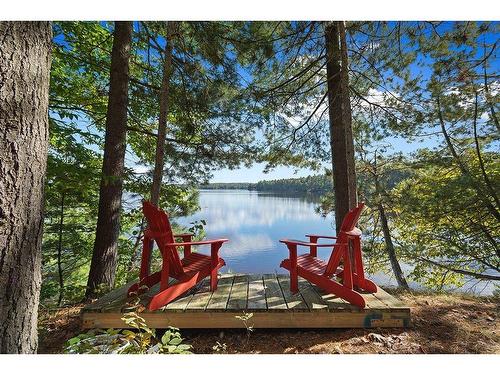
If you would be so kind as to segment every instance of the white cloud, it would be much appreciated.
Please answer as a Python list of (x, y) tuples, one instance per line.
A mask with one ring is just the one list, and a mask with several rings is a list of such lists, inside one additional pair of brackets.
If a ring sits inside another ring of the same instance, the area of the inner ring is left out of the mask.
[(150, 171), (150, 168), (144, 165), (136, 164), (133, 168), (134, 173), (138, 174), (142, 174), (146, 173)]

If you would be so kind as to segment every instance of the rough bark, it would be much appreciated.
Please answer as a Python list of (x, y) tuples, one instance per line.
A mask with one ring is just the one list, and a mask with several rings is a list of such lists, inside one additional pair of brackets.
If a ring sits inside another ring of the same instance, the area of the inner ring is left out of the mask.
[[(339, 231), (342, 220), (347, 213), (356, 204), (356, 185), (354, 167), (354, 154), (352, 137), (351, 116), (347, 70), (347, 55), (343, 22), (331, 22), (325, 25), (325, 41), (327, 53), (327, 83), (329, 106), (330, 138), (332, 161), (332, 172), (335, 200), (335, 216), (337, 231)], [(342, 52), (343, 48), (345, 50), (344, 57)]]
[(52, 30), (49, 22), (0, 22), (0, 353), (35, 353), (37, 349), (37, 322), (39, 298), (41, 283), (41, 246), (43, 223), (44, 182), (46, 167), (48, 140), (48, 106), (51, 44)]
[(342, 65), (341, 72), (342, 97), (343, 105), (343, 117), (345, 129), (346, 153), (349, 181), (349, 207), (351, 209), (357, 206), (357, 185), (355, 165), (354, 143), (353, 139), (352, 122), (352, 115), (349, 91), (348, 58), (347, 42), (346, 37), (345, 24), (342, 20), (339, 24), (339, 36), (340, 40)]
[(117, 249), (120, 226), (120, 214), (123, 184), (124, 161), (126, 146), (126, 140), (129, 70), (129, 62), (133, 25), (130, 21), (115, 22), (114, 37), (111, 60), (110, 85), (107, 112), (105, 141), (102, 172), (100, 190), (98, 216), (93, 254), (87, 286), (86, 297), (95, 296), (98, 286), (112, 287), (114, 283), (117, 261)]
[(173, 38), (176, 27), (176, 22), (170, 21), (166, 25), (167, 34), (166, 38), (167, 42), (164, 59), (159, 106), (159, 110), (158, 133), (156, 147), (155, 163), (151, 191), (151, 202), (158, 207), (163, 174), (165, 149), (165, 140), (167, 123), (167, 119), (169, 108), (169, 95), (170, 81), (173, 69), (172, 64), (172, 60)]

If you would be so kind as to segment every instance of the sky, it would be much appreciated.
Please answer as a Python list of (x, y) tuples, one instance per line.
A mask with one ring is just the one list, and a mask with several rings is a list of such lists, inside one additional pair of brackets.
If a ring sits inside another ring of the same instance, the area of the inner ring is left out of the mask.
[[(304, 177), (315, 174), (321, 173), (321, 171), (316, 171), (302, 168), (300, 169), (282, 166), (275, 169), (267, 173), (263, 172), (265, 165), (264, 163), (257, 163), (249, 168), (241, 168), (233, 170), (226, 169), (222, 169), (214, 172), (210, 183), (217, 183), (240, 182), (249, 182), (254, 183), (263, 180), (268, 180)], [(383, 141), (391, 145), (390, 152), (401, 152), (405, 154), (409, 154), (421, 148), (432, 148), (436, 147), (438, 143), (435, 139), (421, 139), (421, 141), (416, 141), (410, 142), (404, 139), (396, 137), (388, 137)]]

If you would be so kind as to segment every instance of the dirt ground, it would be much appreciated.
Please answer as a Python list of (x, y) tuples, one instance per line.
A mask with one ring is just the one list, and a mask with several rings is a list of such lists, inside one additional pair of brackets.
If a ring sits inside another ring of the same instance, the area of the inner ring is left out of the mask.
[[(500, 299), (483, 298), (461, 295), (399, 293), (391, 291), (411, 307), (411, 315), (412, 327), (404, 329), (379, 328), (375, 329), (349, 329), (281, 330), (257, 329), (249, 333), (245, 330), (182, 330), (181, 332), (187, 343), (192, 344), (194, 353), (219, 353), (223, 354), (242, 353), (329, 353), (333, 354), (352, 353), (390, 353), (394, 354), (429, 353), (500, 353)], [(80, 323), (79, 314), (82, 304), (56, 310), (40, 312), (39, 337), (39, 353), (61, 353), (65, 341), (80, 333)]]

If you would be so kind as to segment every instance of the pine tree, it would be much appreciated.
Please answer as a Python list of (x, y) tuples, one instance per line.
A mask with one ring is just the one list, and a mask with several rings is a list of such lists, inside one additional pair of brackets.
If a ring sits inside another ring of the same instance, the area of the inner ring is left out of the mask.
[(44, 181), (45, 176), (48, 142), (48, 107), (51, 41), (51, 25), (47, 22), (0, 22), (0, 98), (0, 204), (0, 353), (35, 353), (37, 349), (37, 324), (39, 297), (41, 284), (41, 247), (43, 223)]
[(104, 153), (99, 199), (99, 207), (93, 255), (87, 285), (87, 298), (95, 295), (97, 288), (102, 285), (109, 288), (113, 286), (116, 272), (118, 239), (120, 232), (120, 221), (126, 141), (127, 115), (128, 103), (129, 61), (133, 27), (132, 22), (115, 22), (115, 26), (111, 64), (108, 107), (106, 121), (106, 127)]

